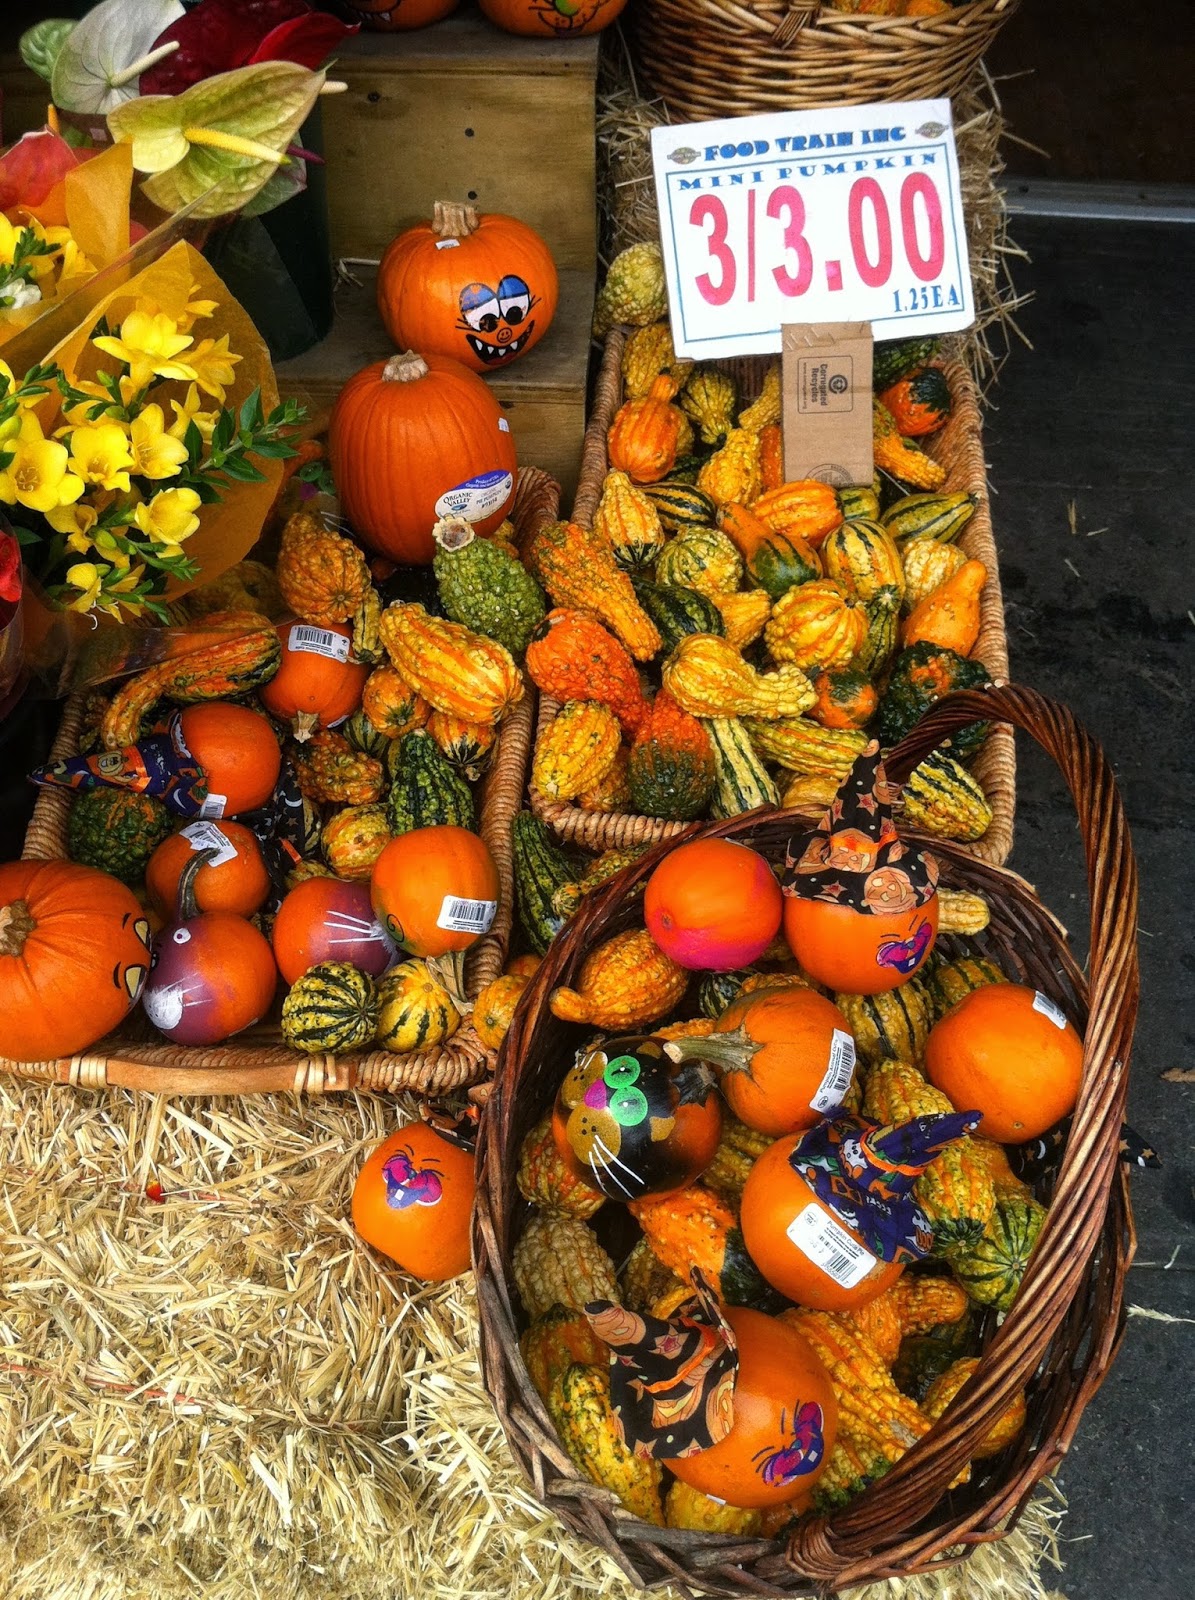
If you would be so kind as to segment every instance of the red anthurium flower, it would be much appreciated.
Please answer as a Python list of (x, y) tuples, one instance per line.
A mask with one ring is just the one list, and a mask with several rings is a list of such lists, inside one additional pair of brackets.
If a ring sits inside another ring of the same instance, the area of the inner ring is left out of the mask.
[(138, 84), (142, 95), (175, 95), (208, 77), (259, 61), (287, 60), (314, 70), (344, 38), (359, 30), (313, 8), (304, 0), (202, 0), (161, 34), (154, 45), (177, 41), (180, 48), (143, 73)]
[(96, 151), (75, 150), (59, 135), (46, 128), (25, 134), (0, 160), (0, 211), (8, 211), (17, 206), (35, 207), (41, 204), (64, 175)]
[(22, 594), (21, 556), (19, 543), (4, 521), (0, 520), (0, 629), (6, 627), (15, 613)]

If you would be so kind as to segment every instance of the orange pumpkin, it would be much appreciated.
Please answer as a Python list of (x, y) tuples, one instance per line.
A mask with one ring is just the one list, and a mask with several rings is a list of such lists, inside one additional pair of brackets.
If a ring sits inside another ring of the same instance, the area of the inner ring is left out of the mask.
[(729, 1432), (711, 1448), (664, 1461), (678, 1480), (729, 1505), (756, 1509), (805, 1498), (822, 1473), (837, 1438), (838, 1407), (829, 1374), (804, 1337), (790, 1325), (756, 1310), (728, 1306), (724, 1311), (738, 1343), (738, 1366), (733, 1395), (733, 1420)]
[(371, 878), (371, 898), (376, 917), (395, 943), (414, 955), (430, 959), (466, 949), (487, 932), (497, 908), (500, 888), (496, 864), (484, 841), (467, 829), (445, 825), (412, 830), (390, 841), (376, 861)]
[(363, 689), (372, 669), (349, 658), (353, 630), (342, 623), (319, 627), (303, 622), (284, 622), (277, 629), (282, 645), (281, 663), (275, 676), (258, 690), (260, 701), (273, 716), (286, 726), (298, 742), (304, 742), (316, 732), (332, 727), (349, 716), (361, 703)]
[(782, 901), (780, 889), (766, 859), (748, 847), (730, 840), (694, 840), (673, 850), (653, 872), (645, 889), (644, 920), (653, 940), (676, 964), (689, 969), (731, 970), (747, 966), (761, 955), (779, 931)]
[(150, 968), (149, 922), (130, 889), (104, 872), (65, 861), (26, 861), (0, 865), (0, 1052), (15, 1061), (40, 1061), (69, 1057), (83, 1050), (119, 1024), (139, 998)]
[(153, 907), (164, 920), (175, 914), (181, 873), (197, 851), (215, 847), (220, 858), (204, 863), (196, 873), (194, 889), (197, 908), (201, 911), (227, 911), (248, 917), (263, 905), (270, 891), (270, 880), (256, 836), (248, 829), (233, 821), (219, 823), (203, 821), (191, 824), (164, 840), (151, 855), (145, 874), (146, 890)]
[(291, 986), (314, 965), (330, 961), (349, 963), (377, 978), (387, 969), (395, 955), (394, 947), (373, 914), (367, 885), (359, 881), (347, 882), (334, 877), (320, 877), (304, 880), (288, 891), (279, 908), (270, 934), (275, 959), (285, 982)]
[(929, 1079), (956, 1107), (981, 1110), (984, 1116), (977, 1133), (999, 1143), (1022, 1143), (1036, 1137), (1074, 1109), (1082, 1077), (1084, 1043), (1060, 1010), (1047, 996), (1021, 984), (990, 984), (968, 994), (932, 1028), (926, 1044), (926, 1069)]
[(859, 912), (851, 906), (785, 895), (783, 913), (785, 935), (793, 954), (804, 972), (826, 987), (855, 994), (875, 994), (899, 987), (924, 966), (936, 943), (940, 906), (936, 890), (925, 904), (910, 910), (875, 914)]
[(209, 794), (207, 808), (212, 816), (232, 817), (262, 807), (273, 793), (281, 768), (281, 752), (269, 720), (258, 712), (222, 701), (213, 701), (184, 708), (180, 718), (180, 730), (187, 747), (206, 774)]
[(441, 516), (462, 516), (484, 535), (499, 526), (513, 500), (517, 456), (507, 420), (488, 386), (459, 362), (440, 355), (421, 356), (409, 351), (366, 367), (346, 383), (333, 407), (329, 433), (329, 454), (344, 514), (360, 538), (376, 551), (400, 563), (430, 565), (437, 550), (431, 531)]
[(476, 1185), (474, 1155), (443, 1137), (427, 1123), (414, 1123), (399, 1129), (373, 1151), (358, 1174), (351, 1203), (353, 1225), (360, 1236), (415, 1277), (434, 1283), (463, 1274), (470, 1266), (470, 1220)]
[[(845, 1311), (865, 1304), (889, 1288), (903, 1273), (903, 1263), (878, 1260), (868, 1251), (857, 1234), (826, 1206), (788, 1161), (802, 1135), (798, 1133), (775, 1140), (754, 1162), (742, 1193), (741, 1228), (748, 1253), (768, 1282), (793, 1301), (815, 1310)], [(858, 1249), (873, 1263), (869, 1268), (861, 1257), (853, 1265), (864, 1274), (855, 1282), (843, 1282), (826, 1270), (801, 1244), (819, 1236), (827, 1241), (826, 1251), (843, 1245), (852, 1258)]]
[(395, 348), (412, 348), (456, 359), (477, 373), (504, 367), (538, 343), (552, 322), (558, 299), (558, 278), (552, 255), (540, 235), (522, 221), (499, 213), (480, 215), (470, 204), (436, 201), (432, 223), (421, 223), (394, 238), (383, 255), (377, 279), (377, 307)]
[(451, 14), (456, 8), (459, 0), (343, 0), (345, 10), (368, 31), (409, 31), (430, 25)]
[(551, 37), (578, 38), (598, 32), (617, 20), (628, 0), (480, 0), (482, 13), (492, 22), (510, 33), (538, 38)]

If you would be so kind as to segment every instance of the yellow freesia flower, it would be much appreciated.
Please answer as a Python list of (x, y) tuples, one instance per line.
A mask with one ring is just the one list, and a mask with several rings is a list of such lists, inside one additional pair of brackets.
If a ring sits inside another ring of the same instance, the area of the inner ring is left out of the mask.
[[(104, 529), (95, 535), (92, 542), (96, 551), (116, 569), (127, 569), (130, 564), (130, 555), (118, 544), (116, 536), (117, 530)], [(68, 538), (68, 545), (72, 543)]]
[(225, 400), (227, 389), (234, 381), (234, 367), (242, 360), (241, 356), (231, 352), (228, 347), (229, 336), (225, 334), (218, 340), (204, 339), (189, 353), (188, 362), (193, 370), (191, 374), (197, 381), (200, 388), (222, 404)]
[(0, 473), (0, 500), (7, 504), (19, 503), (32, 510), (45, 513), (56, 507), (72, 503), (82, 495), (85, 486), (82, 478), (68, 471), (69, 457), (65, 446), (55, 441), (46, 440), (35, 415), (31, 411), (22, 414), (19, 434), (5, 442), (5, 450), (13, 452), (9, 464)]
[(11, 266), (15, 258), (20, 229), (15, 228), (5, 215), (0, 211), (0, 266)]
[(129, 469), (135, 464), (128, 434), (123, 426), (116, 422), (100, 422), (95, 424), (74, 429), (70, 436), (71, 463), (80, 476), (87, 482), (109, 490), (129, 491)]
[(201, 502), (198, 493), (190, 489), (171, 489), (158, 492), (147, 502), (137, 506), (133, 513), (135, 523), (159, 548), (162, 555), (180, 554), (179, 547), (199, 527), (199, 518), (196, 513)]
[(115, 618), (119, 618), (122, 612), (135, 616), (141, 614), (145, 609), (145, 601), (129, 599), (128, 595), (139, 587), (143, 579), (145, 570), (143, 563), (130, 568), (123, 577), (115, 581), (109, 581), (104, 586), (104, 599), (100, 604), (100, 609)]
[[(179, 321), (180, 330), (188, 331), (196, 320), (203, 318), (210, 318), (218, 308), (218, 302), (211, 300), (189, 298)], [(199, 285), (191, 283), (188, 296), (194, 297), (199, 293)]]
[(122, 322), (119, 337), (104, 334), (91, 340), (95, 346), (128, 366), (134, 390), (144, 388), (153, 376), (189, 382), (198, 376), (191, 366), (174, 359), (194, 343), (191, 336), (180, 332), (175, 320), (160, 312), (152, 314), (142, 310), (134, 310)]
[(110, 572), (110, 568), (91, 562), (83, 562), (72, 565), (66, 572), (66, 582), (80, 591), (76, 598), (68, 602), (68, 608), (80, 612), (86, 612), (93, 608), (100, 596), (104, 577)]
[(189, 423), (194, 422), (204, 442), (210, 441), (218, 416), (218, 411), (206, 411), (202, 409), (197, 384), (191, 383), (183, 403), (171, 398), (170, 405), (175, 414), (175, 419), (168, 432), (177, 439), (184, 439)]
[(99, 519), (95, 508), (86, 502), (80, 501), (69, 505), (52, 508), (45, 513), (47, 522), (57, 532), (68, 535), (68, 546), (83, 553), (91, 548), (90, 531)]
[(165, 430), (163, 409), (155, 403), (145, 406), (131, 424), (131, 441), (134, 469), (139, 476), (156, 480), (176, 476), (187, 459), (188, 453), (184, 444)]

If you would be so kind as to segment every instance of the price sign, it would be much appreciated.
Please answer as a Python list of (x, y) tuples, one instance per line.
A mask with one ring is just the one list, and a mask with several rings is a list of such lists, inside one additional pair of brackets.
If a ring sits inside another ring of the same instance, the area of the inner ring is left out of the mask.
[(780, 351), (782, 324), (869, 321), (876, 339), (955, 331), (971, 325), (974, 313), (950, 102), (932, 100), (765, 115), (659, 128), (652, 132), (652, 151), (675, 348), (684, 357), (704, 358)]

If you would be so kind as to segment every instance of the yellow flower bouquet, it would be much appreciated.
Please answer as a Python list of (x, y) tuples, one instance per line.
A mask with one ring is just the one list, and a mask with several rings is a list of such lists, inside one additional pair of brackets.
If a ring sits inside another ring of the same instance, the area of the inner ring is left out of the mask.
[(167, 617), (167, 604), (198, 582), (210, 580), (243, 556), (256, 538), (279, 485), (283, 460), (296, 453), (291, 437), (305, 418), (296, 402), (279, 403), (267, 354), (252, 325), (199, 254), (182, 242), (99, 305), (73, 334), (20, 377), (0, 360), (0, 503), (22, 543), (25, 567), (54, 609), (116, 617)]

